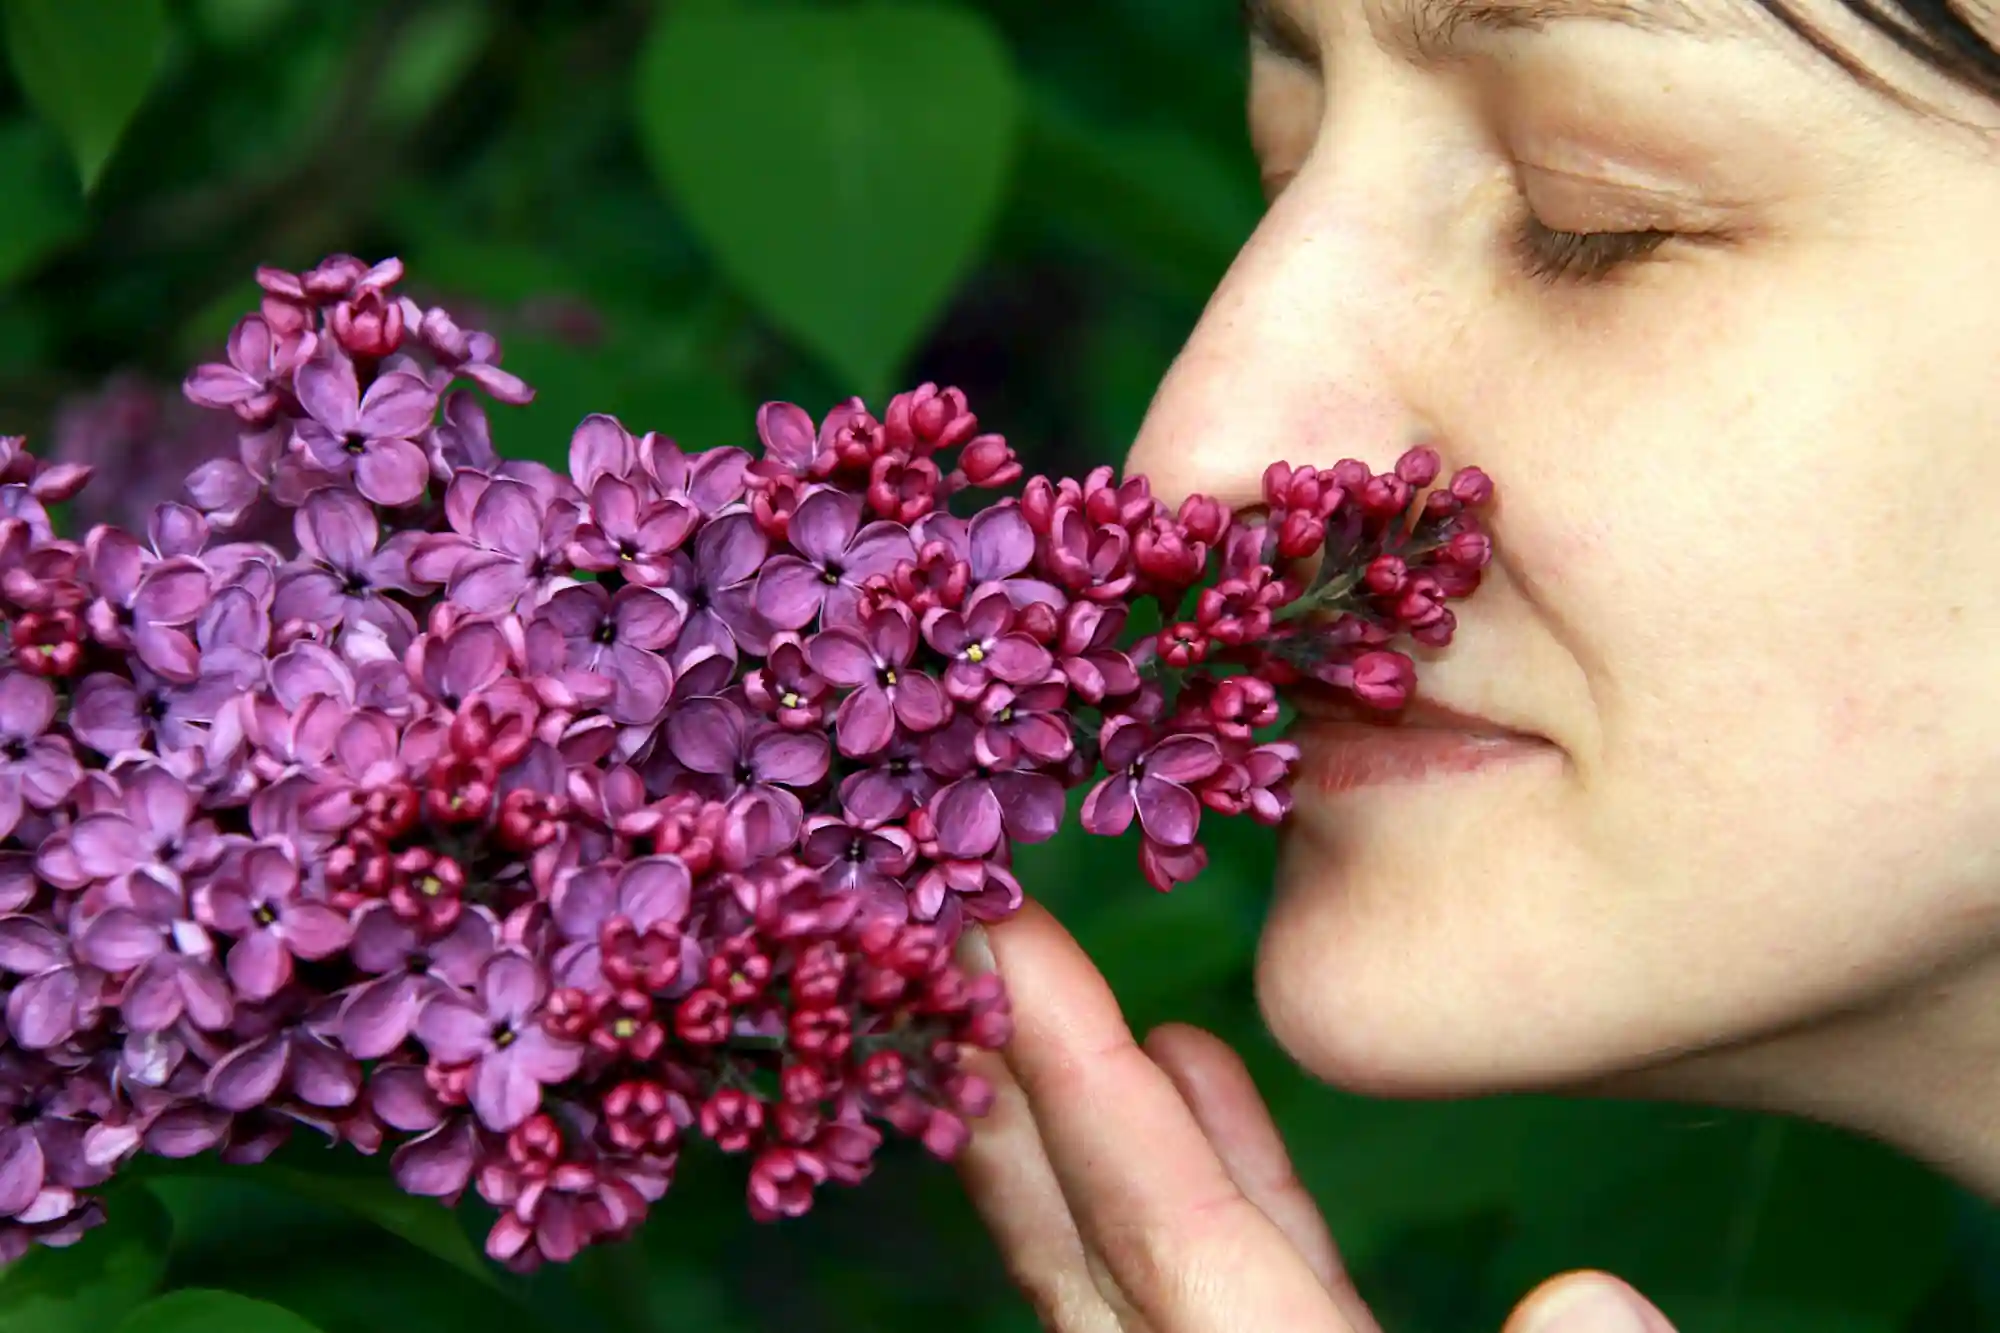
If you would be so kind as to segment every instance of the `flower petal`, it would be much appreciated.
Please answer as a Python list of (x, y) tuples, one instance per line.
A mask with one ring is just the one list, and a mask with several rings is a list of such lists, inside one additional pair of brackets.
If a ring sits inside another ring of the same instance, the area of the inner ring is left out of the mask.
[(799, 503), (790, 520), (788, 531), (790, 543), (812, 563), (823, 567), (844, 558), (862, 519), (862, 501), (859, 496), (828, 488), (815, 490)]
[(666, 724), (667, 742), (675, 758), (697, 772), (720, 775), (732, 772), (740, 757), (743, 725), (741, 715), (734, 705), (721, 699), (692, 699), (669, 714)]
[(841, 753), (851, 758), (865, 757), (878, 753), (890, 743), (895, 734), (895, 711), (887, 692), (872, 683), (852, 692), (841, 703), (834, 715), (835, 731)]
[(691, 901), (691, 878), (686, 864), (675, 856), (652, 856), (629, 863), (619, 876), (618, 901), (621, 912), (642, 931), (662, 922), (676, 924), (685, 920)]
[(756, 580), (753, 603), (756, 611), (780, 629), (796, 630), (808, 626), (819, 613), (829, 587), (820, 568), (795, 556), (781, 555), (770, 559)]
[(846, 629), (832, 629), (814, 636), (807, 642), (807, 654), (814, 670), (836, 686), (855, 687), (874, 682), (879, 668), (874, 652), (858, 632)]
[(395, 371), (379, 376), (369, 388), (360, 403), (357, 424), (360, 430), (377, 440), (388, 436), (406, 440), (432, 426), (437, 406), (437, 394), (422, 377), (406, 371)]
[(294, 515), (294, 530), (302, 550), (312, 559), (343, 571), (359, 570), (374, 553), (380, 538), (380, 526), (371, 507), (353, 492), (331, 486), (314, 492)]
[(1126, 773), (1118, 772), (1099, 782), (1087, 795), (1080, 811), (1080, 822), (1086, 831), (1095, 835), (1115, 837), (1121, 835), (1130, 827), (1136, 812), (1132, 797), (1132, 785)]
[(985, 510), (972, 519), (968, 531), (969, 562), (975, 583), (1009, 579), (1028, 567), (1035, 553), (1035, 537), (1032, 529), (1016, 503), (1009, 501)]
[(8, 1029), (17, 1045), (29, 1050), (45, 1050), (61, 1044), (76, 1032), (84, 1015), (81, 1011), (86, 998), (81, 979), (74, 968), (64, 967), (23, 980), (8, 996), (5, 1009)]
[(797, 788), (811, 787), (825, 777), (831, 761), (831, 749), (824, 734), (816, 732), (797, 732), (769, 725), (760, 730), (748, 747), (750, 764), (760, 780), (767, 783)]
[(388, 1055), (409, 1037), (421, 1004), (422, 996), (416, 980), (405, 973), (381, 977), (351, 991), (338, 1016), (338, 1029), (343, 1046), (357, 1059), (372, 1060)]
[(541, 1000), (545, 989), (539, 970), (534, 962), (520, 953), (508, 951), (494, 955), (481, 972), (481, 994), (490, 1020), (513, 1022), (525, 1018)]
[(1199, 800), (1186, 788), (1148, 772), (1137, 784), (1136, 803), (1139, 820), (1149, 838), (1170, 848), (1183, 848), (1193, 843), (1199, 828), (1201, 808)]
[(967, 779), (950, 785), (936, 796), (933, 810), (939, 848), (952, 859), (976, 859), (989, 855), (1000, 842), (1004, 817), (1000, 802), (989, 783), (978, 779)]
[(511, 1132), (534, 1114), (542, 1100), (542, 1085), (525, 1070), (517, 1059), (509, 1058), (508, 1052), (497, 1052), (482, 1059), (475, 1072), (469, 1094), (470, 1101), (479, 1118), (488, 1128), (501, 1133)]
[(215, 1105), (234, 1112), (248, 1111), (269, 1101), (283, 1080), (288, 1062), (289, 1045), (282, 1035), (274, 1035), (235, 1050), (221, 1060), (210, 1071), (203, 1089), (205, 1097)]
[(227, 968), (230, 979), (242, 996), (254, 1003), (260, 1003), (274, 995), (290, 981), (293, 974), (292, 955), (272, 929), (254, 929), (234, 943), (228, 952)]
[(467, 997), (454, 993), (442, 992), (431, 997), (422, 1007), (415, 1026), (415, 1034), (433, 1060), (446, 1064), (460, 1064), (474, 1059), (491, 1049), (491, 1024), (483, 1010)]
[(411, 504), (422, 496), (429, 479), (429, 464), (422, 450), (409, 439), (398, 437), (372, 439), (355, 464), (355, 483), (360, 492), (370, 500), (383, 506), (396, 507)]

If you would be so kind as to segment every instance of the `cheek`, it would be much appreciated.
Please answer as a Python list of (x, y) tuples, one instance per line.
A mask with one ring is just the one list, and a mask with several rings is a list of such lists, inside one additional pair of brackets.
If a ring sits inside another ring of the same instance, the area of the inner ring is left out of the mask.
[[(1533, 623), (1580, 667), (1574, 697), (1540, 696), (1575, 765), (1565, 776), (1426, 791), (1359, 793), (1301, 819), (1259, 963), (1259, 993), (1276, 1034), (1311, 1070), (1360, 1091), (1424, 1096), (1562, 1083), (1760, 1034), (1869, 999), (1994, 944), (2000, 878), (2000, 527), (1980, 513), (1990, 440), (2000, 437), (2000, 390), (1965, 349), (2000, 345), (2000, 319), (1978, 328), (1939, 326), (1939, 294), (1895, 286), (1870, 292), (1820, 280), (1817, 293), (1746, 293), (1785, 316), (1710, 307), (1703, 338), (1639, 352), (1621, 341), (1562, 371), (1546, 364), (1461, 406), (1456, 437), (1500, 479), (1497, 541), (1505, 564), (1494, 620)], [(1470, 637), (1444, 654), (1436, 680), (1493, 676), (1500, 699), (1536, 698), (1547, 672), (1509, 683)], [(1883, 328), (1930, 329), (1925, 338), (1885, 339)]]

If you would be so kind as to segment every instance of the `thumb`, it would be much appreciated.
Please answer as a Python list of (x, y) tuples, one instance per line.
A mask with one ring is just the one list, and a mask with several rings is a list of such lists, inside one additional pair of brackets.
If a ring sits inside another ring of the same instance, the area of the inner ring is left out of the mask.
[(1538, 1287), (1511, 1315), (1502, 1333), (1676, 1333), (1671, 1322), (1651, 1303), (1625, 1282), (1604, 1273), (1580, 1272), (1552, 1279)]

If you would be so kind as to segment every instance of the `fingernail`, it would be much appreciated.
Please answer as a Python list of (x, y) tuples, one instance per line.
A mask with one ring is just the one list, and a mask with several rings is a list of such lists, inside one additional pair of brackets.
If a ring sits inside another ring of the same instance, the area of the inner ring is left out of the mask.
[(961, 934), (956, 950), (958, 964), (973, 976), (995, 972), (996, 964), (983, 927), (976, 923), (967, 925)]
[(1522, 1333), (1658, 1333), (1669, 1328), (1665, 1319), (1621, 1282), (1598, 1278), (1570, 1282), (1535, 1308)]

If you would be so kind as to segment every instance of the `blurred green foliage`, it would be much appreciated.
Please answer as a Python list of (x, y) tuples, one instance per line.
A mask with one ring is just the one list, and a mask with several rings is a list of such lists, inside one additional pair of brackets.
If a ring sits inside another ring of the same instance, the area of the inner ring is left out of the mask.
[[(495, 423), (503, 450), (555, 458), (583, 412), (603, 409), (696, 446), (746, 442), (755, 402), (786, 397), (814, 409), (930, 379), (959, 384), (1039, 470), (1113, 462), (1260, 206), (1240, 123), (1244, 76), (1230, 0), (931, 0), (927, 2), (464, 0), (0, 0), (12, 79), (0, 99), (0, 424), (37, 433), (116, 370), (174, 383), (254, 300), (253, 266), (304, 267), (331, 250), (407, 259), (414, 289), (497, 331), (540, 399)], [(1699, 1110), (1523, 1098), (1411, 1105), (1369, 1102), (1310, 1084), (1262, 1034), (1249, 975), (1274, 848), (1258, 831), (1222, 829), (1209, 875), (1166, 899), (1142, 886), (1129, 844), (1068, 838), (1023, 852), (1020, 874), (1100, 959), (1138, 1027), (1174, 1018), (1210, 1025), (1243, 1050), (1390, 1333), (1491, 1330), (1536, 1281), (1574, 1266), (1611, 1267), (1656, 1297), (1687, 1333), (1930, 1333), (2000, 1327), (2000, 1236), (1989, 1208), (1880, 1149), (1816, 1127)], [(0, 1333), (375, 1333), (897, 1330), (947, 1325), (975, 1333), (1031, 1329), (951, 1176), (911, 1151), (893, 1152), (865, 1190), (833, 1193), (803, 1222), (758, 1227), (743, 1214), (739, 1164), (695, 1155), (640, 1241), (525, 1280), (491, 1269), (476, 1253), (483, 1220), (398, 1196), (378, 1165), (301, 1142), (256, 1170), (184, 1162), (121, 1190), (109, 1225), (73, 1251), (34, 1255), (0, 1276)]]

